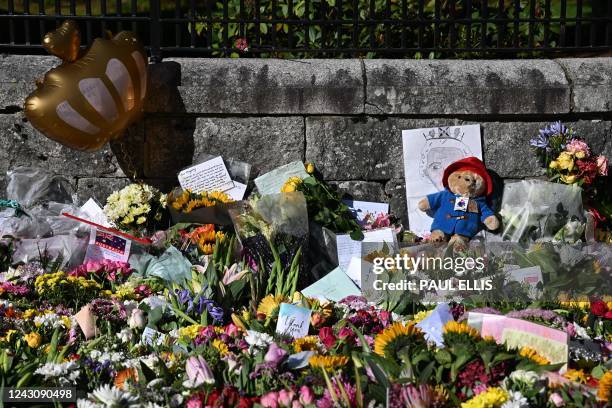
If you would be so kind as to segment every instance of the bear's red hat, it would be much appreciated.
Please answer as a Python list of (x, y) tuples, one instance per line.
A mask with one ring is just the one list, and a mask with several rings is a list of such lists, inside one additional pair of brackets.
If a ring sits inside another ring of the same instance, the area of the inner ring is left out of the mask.
[(492, 195), (493, 187), (493, 183), (490, 174), (488, 173), (484, 164), (481, 160), (476, 157), (467, 157), (450, 164), (445, 170), (443, 174), (443, 180), (442, 180), (444, 187), (448, 189), (448, 178), (453, 172), (469, 170), (479, 175), (483, 178), (485, 185), (486, 196)]

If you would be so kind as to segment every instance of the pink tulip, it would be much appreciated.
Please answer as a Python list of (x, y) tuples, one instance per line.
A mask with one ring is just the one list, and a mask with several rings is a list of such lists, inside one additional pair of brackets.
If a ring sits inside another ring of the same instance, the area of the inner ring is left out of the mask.
[(292, 403), (293, 400), (295, 396), (295, 391), (283, 389), (279, 391), (278, 396), (278, 401), (281, 406), (286, 407), (291, 407)]
[(210, 368), (205, 360), (202, 356), (192, 356), (187, 359), (186, 366), (186, 373), (190, 381), (192, 381), (195, 387), (196, 387), (205, 383), (210, 384), (214, 384), (215, 382), (214, 376)]
[(278, 393), (276, 392), (269, 392), (261, 397), (260, 401), (260, 405), (261, 405), (266, 408), (279, 408), (278, 399)]
[(306, 405), (313, 404), (315, 399), (314, 393), (313, 392), (308, 386), (304, 385), (300, 387), (299, 392), (300, 395), (299, 400), (302, 404)]
[(271, 343), (267, 352), (264, 357), (264, 361), (270, 363), (277, 365), (283, 361), (285, 357), (288, 353), (280, 347), (275, 343)]

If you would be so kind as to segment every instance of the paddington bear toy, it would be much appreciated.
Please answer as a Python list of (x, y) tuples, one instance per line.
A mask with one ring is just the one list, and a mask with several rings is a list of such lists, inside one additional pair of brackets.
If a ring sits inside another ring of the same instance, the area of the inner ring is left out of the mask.
[(435, 242), (443, 242), (449, 240), (449, 243), (456, 247), (465, 247), (471, 238), (479, 232), (483, 223), (490, 231), (499, 228), (499, 222), (487, 202), (487, 198), (492, 192), (493, 187), (492, 180), (482, 161), (475, 157), (469, 157), (450, 164), (443, 173), (443, 184), (445, 190), (429, 195), (418, 203), (419, 209), (423, 211), (432, 211), (434, 215), (434, 220), (431, 227), (431, 240)]

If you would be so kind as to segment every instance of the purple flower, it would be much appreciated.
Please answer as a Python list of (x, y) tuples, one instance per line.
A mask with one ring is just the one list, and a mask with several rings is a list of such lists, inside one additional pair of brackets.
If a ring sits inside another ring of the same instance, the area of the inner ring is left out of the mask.
[(524, 319), (539, 320), (548, 322), (555, 326), (560, 327), (565, 327), (566, 323), (566, 320), (555, 312), (554, 311), (535, 308), (529, 308), (524, 310), (516, 311), (511, 311), (505, 316), (513, 318)]
[(287, 351), (280, 347), (275, 343), (271, 343), (267, 352), (264, 358), (264, 362), (271, 363), (277, 365), (283, 361), (287, 355)]
[(212, 302), (207, 305), (207, 309), (209, 313), (213, 318), (215, 320), (219, 322), (223, 322), (224, 315), (224, 311), (221, 307), (215, 306)]
[(197, 387), (205, 383), (210, 384), (215, 384), (215, 379), (213, 373), (206, 361), (202, 356), (192, 356), (187, 359), (186, 364), (186, 373), (188, 378), (191, 382), (194, 387)]
[(188, 302), (192, 301), (191, 293), (188, 289), (184, 289), (182, 290), (176, 289), (175, 292), (176, 293), (178, 302), (182, 305)]

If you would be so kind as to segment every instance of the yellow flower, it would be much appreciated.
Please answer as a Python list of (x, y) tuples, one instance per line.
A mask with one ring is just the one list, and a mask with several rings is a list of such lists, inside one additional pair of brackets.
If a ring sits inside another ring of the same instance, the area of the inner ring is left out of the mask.
[(11, 329), (6, 332), (5, 336), (1, 337), (0, 338), (0, 342), (9, 342), (14, 334), (18, 332), (17, 331), (13, 329)]
[(584, 151), (578, 150), (580, 151), (576, 151), (574, 154), (576, 158), (581, 159), (585, 158), (586, 156)]
[(25, 320), (29, 320), (34, 318), (37, 314), (37, 310), (33, 309), (28, 309), (23, 313), (22, 318)]
[(273, 314), (275, 310), (279, 307), (281, 303), (288, 301), (284, 296), (275, 296), (271, 294), (263, 298), (260, 302), (257, 309), (257, 314), (262, 314), (266, 316)]
[(469, 400), (461, 404), (461, 408), (497, 408), (502, 406), (508, 399), (508, 393), (499, 387), (489, 387), (486, 391), (482, 392)]
[(601, 378), (599, 382), (599, 386), (597, 394), (598, 399), (605, 402), (609, 402), (612, 398), (612, 371), (607, 371)]
[(580, 370), (573, 369), (569, 369), (562, 375), (566, 378), (572, 381), (577, 382), (582, 384), (586, 384), (588, 380), (588, 376), (583, 370), (579, 369)]
[(556, 161), (557, 161), (560, 169), (562, 170), (566, 170), (570, 171), (573, 170), (574, 166), (574, 158), (572, 154), (564, 151), (565, 152), (561, 152)]
[(223, 356), (229, 353), (229, 347), (224, 342), (219, 339), (214, 339), (212, 342), (212, 346), (219, 351), (220, 355)]
[(567, 175), (561, 175), (560, 178), (561, 181), (566, 184), (574, 184), (577, 180), (577, 175), (575, 174), (569, 174)]
[(307, 336), (295, 339), (293, 343), (294, 352), (298, 353), (304, 351), (316, 351), (318, 348), (318, 340), (317, 336)]
[(288, 192), (292, 192), (296, 191), (298, 187), (302, 184), (303, 180), (298, 176), (291, 176), (285, 183), (281, 188), (281, 192), (285, 193)]
[(346, 356), (327, 356), (316, 354), (309, 359), (309, 364), (311, 367), (324, 369), (327, 370), (332, 370), (336, 368), (345, 366), (349, 362), (349, 358)]
[(414, 315), (413, 320), (418, 323), (419, 322), (420, 322), (429, 316), (433, 312), (433, 308), (432, 310), (428, 310), (422, 311), (419, 312)]
[(445, 324), (443, 331), (444, 334), (450, 333), (459, 334), (465, 334), (473, 338), (477, 338), (481, 336), (477, 329), (474, 328), (465, 323), (460, 323), (452, 320)]
[(27, 343), (30, 348), (37, 348), (41, 345), (42, 337), (36, 332), (30, 332), (30, 333), (24, 336), (24, 339)]
[(555, 169), (559, 168), (559, 164), (558, 162), (554, 160), (549, 163), (549, 168), (554, 169)]
[(236, 314), (232, 312), (231, 316), (232, 322), (240, 329), (244, 331), (248, 330), (247, 329), (245, 322), (245, 320)]
[(525, 346), (520, 350), (519, 355), (523, 357), (527, 358), (531, 360), (539, 365), (546, 365), (550, 364), (550, 361), (544, 357), (537, 353), (537, 351), (529, 347)]
[(394, 344), (399, 339), (403, 337), (412, 337), (421, 335), (420, 329), (416, 327), (414, 322), (411, 322), (406, 325), (400, 322), (395, 322), (386, 328), (377, 335), (374, 342), (374, 352), (384, 357), (388, 351), (388, 347)]
[(191, 339), (193, 339), (199, 334), (202, 327), (198, 324), (194, 324), (186, 327), (183, 327), (178, 330), (179, 336), (183, 337), (187, 337)]
[(308, 163), (305, 163), (305, 168), (307, 173), (309, 174), (313, 174), (315, 170), (315, 168), (314, 163), (310, 162), (306, 162)]

